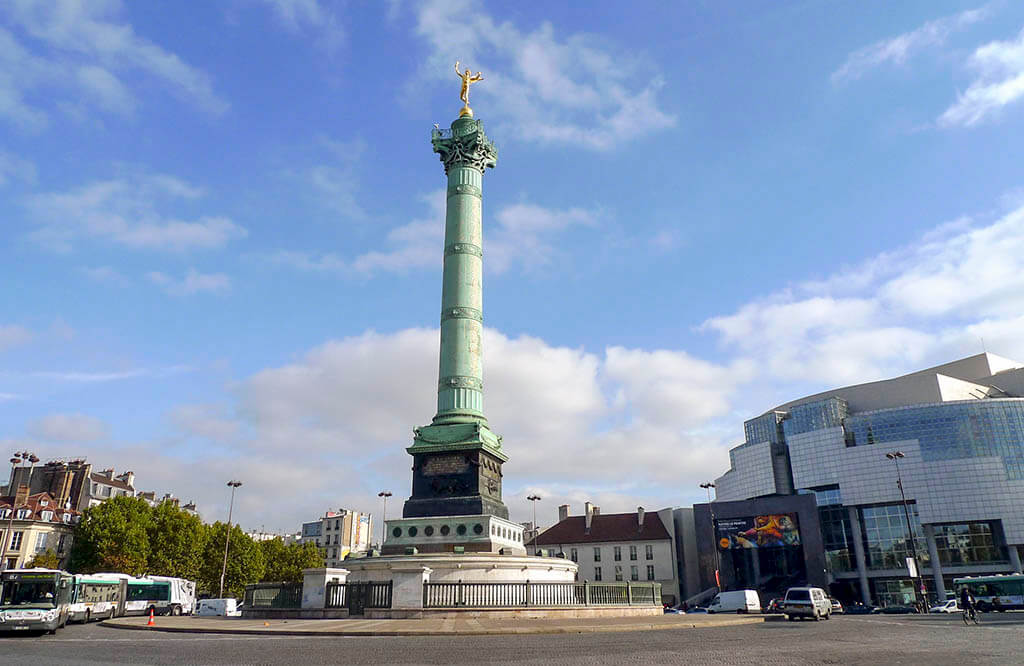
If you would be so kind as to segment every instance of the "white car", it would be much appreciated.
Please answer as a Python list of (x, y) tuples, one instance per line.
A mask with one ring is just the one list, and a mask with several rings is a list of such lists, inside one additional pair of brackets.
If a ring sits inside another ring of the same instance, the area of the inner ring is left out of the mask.
[(961, 610), (956, 599), (951, 599), (929, 608), (929, 613), (957, 613)]

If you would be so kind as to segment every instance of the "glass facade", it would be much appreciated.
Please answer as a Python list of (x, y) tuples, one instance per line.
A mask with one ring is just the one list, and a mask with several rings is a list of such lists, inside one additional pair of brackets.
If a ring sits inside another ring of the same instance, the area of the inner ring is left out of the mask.
[(840, 426), (849, 413), (847, 401), (834, 397), (819, 401), (795, 406), (790, 411), (787, 418), (781, 424), (786, 437), (811, 431)]
[(819, 519), (825, 553), (826, 565), (831, 572), (844, 572), (856, 570), (853, 555), (853, 537), (847, 509), (841, 505), (819, 506)]
[(1017, 400), (988, 399), (965, 402), (948, 403), (883, 410), (850, 416), (845, 421), (847, 446), (862, 446), (907, 440), (919, 440), (922, 458), (926, 461), (949, 460), (975, 457), (996, 456), (1002, 457), (1010, 479), (1024, 479), (1024, 402)]
[(769, 441), (773, 443), (778, 443), (783, 441), (783, 435), (780, 423), (784, 415), (782, 412), (771, 412), (757, 418), (749, 420), (744, 423), (744, 427), (745, 439), (747, 443), (755, 443)]
[(992, 524), (987, 522), (974, 522), (935, 526), (935, 539), (941, 565), (963, 565), (982, 564), (1006, 561), (1004, 549), (997, 544)]
[[(911, 556), (910, 538), (906, 526), (906, 515), (902, 504), (890, 504), (878, 506), (860, 508), (860, 517), (868, 569), (906, 569), (906, 558)], [(916, 504), (909, 504), (910, 521), (916, 537), (915, 541), (918, 565), (922, 567), (928, 566), (930, 560), (927, 546), (919, 520)]]

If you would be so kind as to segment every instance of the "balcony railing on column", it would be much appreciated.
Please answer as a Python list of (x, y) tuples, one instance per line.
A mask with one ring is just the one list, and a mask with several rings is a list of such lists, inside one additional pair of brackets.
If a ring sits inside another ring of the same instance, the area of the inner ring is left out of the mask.
[(661, 605), (661, 587), (659, 583), (623, 583), (525, 582), (521, 583), (505, 582), (459, 582), (424, 583), (423, 592), (424, 608), (495, 608), (540, 607), (617, 606), (640, 606)]

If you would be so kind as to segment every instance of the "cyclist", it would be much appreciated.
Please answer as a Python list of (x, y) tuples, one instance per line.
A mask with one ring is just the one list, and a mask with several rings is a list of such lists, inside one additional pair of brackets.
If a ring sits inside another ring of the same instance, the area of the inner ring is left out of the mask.
[(960, 593), (960, 597), (959, 601), (961, 609), (967, 617), (973, 620), (976, 618), (976, 610), (975, 599), (969, 588), (966, 586), (962, 586)]

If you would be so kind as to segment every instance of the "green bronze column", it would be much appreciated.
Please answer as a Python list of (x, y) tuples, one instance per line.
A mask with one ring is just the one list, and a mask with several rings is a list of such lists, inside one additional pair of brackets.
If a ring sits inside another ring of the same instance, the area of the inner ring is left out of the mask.
[(436, 413), (430, 425), (416, 428), (413, 446), (406, 450), (414, 457), (413, 491), (403, 510), (403, 517), (491, 514), (507, 519), (508, 511), (501, 499), (501, 466), (507, 459), (501, 449), (501, 438), (491, 431), (483, 412), (482, 313), (482, 187), (484, 170), (496, 166), (497, 150), (484, 131), (483, 122), (474, 119), (467, 104), (448, 130), (434, 129), (431, 142), (448, 175), (440, 327), (440, 350)]

